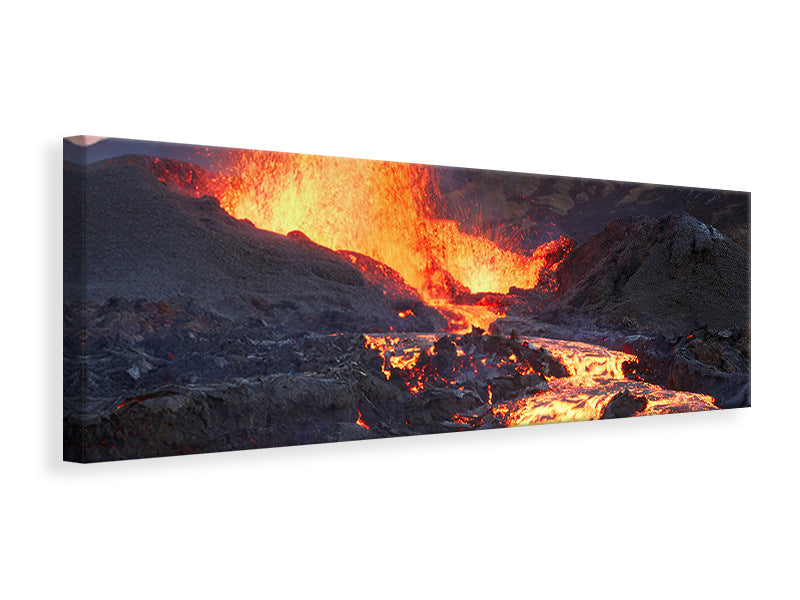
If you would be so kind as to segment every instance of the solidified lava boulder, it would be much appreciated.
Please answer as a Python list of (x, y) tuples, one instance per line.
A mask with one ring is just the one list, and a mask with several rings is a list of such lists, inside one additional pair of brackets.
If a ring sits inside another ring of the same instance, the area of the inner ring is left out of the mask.
[(489, 379), (489, 384), (492, 394), (492, 401), (494, 404), (501, 403), (521, 398), (521, 397), (534, 395), (540, 392), (546, 391), (549, 387), (545, 379), (541, 376), (535, 373), (524, 375), (516, 373), (513, 376), (497, 377)]
[[(568, 370), (545, 350), (532, 348), (514, 339), (493, 335), (487, 335), (479, 328), (474, 328), (470, 333), (462, 336), (443, 336), (436, 340), (430, 352), (421, 351), (412, 369), (392, 369), (390, 380), (403, 382), (407, 387), (420, 390), (408, 405), (407, 423), (428, 432), (440, 431), (443, 426), (454, 426), (466, 429), (491, 427), (498, 425), (490, 413), (492, 407), (546, 391), (549, 387), (545, 377), (568, 377)], [(449, 422), (458, 414), (457, 423)]]
[(736, 408), (750, 406), (749, 325), (744, 331), (726, 330), (722, 332), (712, 331), (705, 329), (697, 330), (679, 342), (673, 352), (667, 373), (666, 385), (673, 389), (699, 392), (713, 396), (719, 408)]
[(645, 410), (649, 401), (644, 397), (635, 396), (626, 389), (616, 394), (602, 412), (600, 419), (623, 418), (632, 416)]
[(458, 340), (458, 345), (465, 349), (471, 355), (479, 354), (492, 355), (511, 360), (511, 358), (522, 367), (526, 367), (541, 376), (561, 378), (570, 376), (565, 366), (546, 350), (542, 348), (532, 348), (526, 343), (521, 342), (513, 336), (507, 337), (500, 335), (485, 335), (482, 329), (474, 327), (471, 332), (462, 336)]
[(409, 422), (430, 432), (441, 431), (440, 423), (449, 420), (455, 413), (469, 413), (474, 411), (484, 403), (483, 399), (474, 391), (443, 387), (431, 386), (413, 399), (409, 404)]
[(662, 338), (643, 338), (627, 345), (622, 349), (636, 355), (639, 360), (634, 363), (629, 363), (626, 369), (628, 376), (675, 390), (696, 392), (712, 396), (719, 408), (734, 408), (750, 406), (750, 343), (748, 322), (743, 329), (718, 331), (701, 328), (676, 341)]

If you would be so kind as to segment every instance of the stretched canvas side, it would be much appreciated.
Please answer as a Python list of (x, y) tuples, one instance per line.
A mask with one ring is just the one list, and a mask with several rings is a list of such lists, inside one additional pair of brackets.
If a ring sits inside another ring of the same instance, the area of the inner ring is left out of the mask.
[(63, 384), (64, 442), (63, 456), (66, 461), (85, 462), (85, 434), (83, 419), (86, 407), (87, 387), (87, 374), (84, 356), (84, 344), (86, 333), (85, 304), (86, 275), (85, 268), (86, 247), (85, 212), (85, 135), (63, 140), (63, 283), (64, 295)]

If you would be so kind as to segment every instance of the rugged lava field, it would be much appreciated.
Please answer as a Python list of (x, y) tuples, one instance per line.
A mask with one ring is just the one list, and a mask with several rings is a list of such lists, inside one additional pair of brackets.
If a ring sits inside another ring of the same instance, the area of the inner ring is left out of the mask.
[(164, 147), (163, 155), (113, 154), (114, 139), (78, 150), (65, 140), (64, 185), (64, 450), (67, 460), (96, 461), (334, 441), (748, 406), (750, 378), (749, 194), (249, 151)]

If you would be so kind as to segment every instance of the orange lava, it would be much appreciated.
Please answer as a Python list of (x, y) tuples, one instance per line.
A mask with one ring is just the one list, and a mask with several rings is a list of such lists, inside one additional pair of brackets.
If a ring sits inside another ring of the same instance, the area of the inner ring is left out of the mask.
[(360, 426), (364, 428), (369, 430), (370, 428), (363, 420), (362, 414), (359, 406), (358, 411), (358, 418), (355, 423)]
[(713, 398), (702, 394), (669, 390), (649, 383), (626, 379), (622, 369), (623, 363), (638, 360), (633, 355), (584, 343), (540, 338), (525, 338), (532, 345), (546, 348), (569, 369), (570, 377), (558, 379), (548, 378), (549, 390), (528, 398), (519, 400), (494, 415), (503, 420), (506, 425), (513, 426), (555, 422), (582, 421), (599, 419), (614, 395), (627, 389), (634, 396), (644, 396), (648, 401), (647, 408), (640, 414), (645, 415), (716, 410)]
[(335, 250), (348, 250), (367, 255), (395, 269), (428, 303), (450, 309), (452, 331), (467, 332), (472, 323), (484, 328), (504, 312), (498, 307), (461, 306), (453, 304), (455, 285), (462, 291), (507, 293), (510, 287), (534, 288), (546, 261), (543, 251), (526, 255), (502, 249), (492, 241), (463, 232), (455, 221), (435, 218), (434, 209), (441, 196), (432, 168), (424, 165), (257, 151), (236, 150), (223, 168), (225, 176), (214, 180), (212, 192), (225, 210), (237, 218), (250, 220), (256, 227), (284, 234), (298, 229), (315, 242)]
[(505, 316), (505, 311), (500, 307), (489, 306), (456, 304), (440, 300), (433, 300), (428, 303), (438, 310), (448, 321), (447, 331), (450, 333), (461, 334), (467, 333), (475, 326), (485, 330), (497, 319)]
[(392, 368), (409, 370), (413, 368), (421, 352), (431, 353), (436, 336), (432, 334), (400, 335), (389, 336), (364, 334), (366, 348), (378, 349), (384, 360), (382, 371), (388, 381)]
[[(623, 371), (623, 363), (637, 361), (634, 355), (584, 343), (542, 338), (521, 338), (533, 347), (544, 347), (568, 368), (571, 376), (562, 378), (547, 377), (549, 390), (528, 397), (503, 403), (494, 402), (491, 385), (487, 389), (489, 409), (504, 426), (516, 426), (547, 423), (593, 420), (599, 419), (614, 396), (627, 389), (632, 395), (645, 397), (649, 403), (641, 415), (648, 415), (716, 410), (713, 398), (702, 394), (665, 389), (653, 384), (627, 379)], [(436, 334), (403, 334), (399, 335), (365, 335), (366, 347), (379, 350), (384, 361), (382, 369), (386, 378), (390, 378), (392, 369), (399, 369), (411, 373), (422, 351), (432, 355)], [(425, 380), (411, 377), (408, 389), (415, 395), (425, 390)], [(453, 423), (469, 423), (474, 416), (467, 414), (452, 416)], [(506, 360), (498, 358), (490, 364), (483, 358), (478, 361), (484, 366), (501, 366)], [(506, 363), (516, 364), (516, 357), (511, 354)], [(516, 371), (524, 375), (526, 370), (518, 366)]]

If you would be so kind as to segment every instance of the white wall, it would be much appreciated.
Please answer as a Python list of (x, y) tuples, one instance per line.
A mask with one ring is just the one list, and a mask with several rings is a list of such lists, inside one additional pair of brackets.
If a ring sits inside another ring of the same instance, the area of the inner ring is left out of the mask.
[[(797, 489), (796, 280), (798, 123), (796, 20), (785, 3), (672, 2), (657, 10), (639, 2), (526, 4), (425, 2), (256, 6), (233, 1), (215, 3), (138, 1), (121, 5), (101, 2), (42, 5), (15, 3), (4, 8), (3, 57), (3, 345), (3, 514), (1, 587), (6, 598), (279, 597), (507, 597), (782, 597), (796, 592)], [(477, 433), (85, 466), (60, 463), (60, 137), (80, 133), (745, 190), (753, 192), (753, 409)]]

